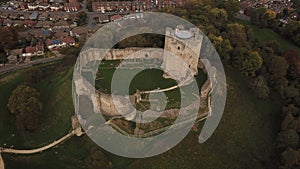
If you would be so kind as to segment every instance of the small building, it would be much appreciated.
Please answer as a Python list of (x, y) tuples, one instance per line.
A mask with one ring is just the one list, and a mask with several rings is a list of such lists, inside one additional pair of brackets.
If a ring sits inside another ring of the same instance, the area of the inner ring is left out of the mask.
[(45, 10), (50, 9), (50, 4), (47, 3), (47, 2), (43, 2), (39, 4), (38, 7), (40, 10)]
[(48, 49), (53, 50), (51, 49), (62, 47), (63, 45), (63, 43), (58, 39), (53, 40), (47, 39), (46, 41), (46, 45)]
[(10, 51), (10, 54), (7, 58), (8, 62), (11, 63), (17, 63), (18, 62), (20, 57), (22, 57), (23, 51), (23, 49), (14, 49)]
[(75, 12), (80, 10), (80, 3), (78, 2), (72, 2), (70, 3), (65, 3), (64, 6), (64, 10), (67, 12)]
[(20, 14), (20, 18), (19, 16), (20, 20), (25, 20), (29, 19), (29, 14), (28, 13), (27, 13)]
[(25, 54), (24, 52), (23, 56), (28, 57), (39, 55), (43, 55), (44, 53), (44, 46), (42, 41), (39, 41), (37, 45), (35, 46), (27, 46), (25, 49)]
[(50, 21), (38, 21), (36, 25), (33, 27), (38, 28), (48, 28), (52, 27), (53, 23)]
[(30, 3), (26, 6), (28, 6), (28, 10), (34, 10), (38, 9), (38, 5), (37, 4), (33, 2), (34, 3)]
[(18, 26), (23, 26), (23, 22), (19, 20), (12, 20), (12, 26), (15, 26), (13, 27)]
[(70, 24), (66, 21), (64, 21), (60, 20), (59, 22), (55, 23), (53, 28), (60, 29), (65, 29), (71, 27), (69, 26)]
[(23, 23), (24, 26), (27, 27), (32, 27), (37, 23), (35, 21), (31, 20), (25, 20)]
[(67, 37), (65, 37), (61, 38), (61, 43), (62, 41), (63, 45), (70, 46), (75, 46), (75, 42), (74, 38), (73, 38), (69, 36)]
[(21, 2), (20, 1), (19, 6), (21, 10), (25, 10), (29, 8), (28, 7), (27, 3), (23, 2)]
[(51, 11), (56, 11), (64, 9), (63, 8), (63, 6), (57, 3), (50, 6)]
[(19, 19), (19, 14), (17, 13), (11, 13), (9, 16), (9, 18), (14, 20)]
[(43, 12), (42, 14), (38, 16), (38, 20), (43, 21), (47, 20), (49, 15), (47, 12)]
[(99, 16), (99, 23), (106, 23), (110, 21), (109, 16), (104, 14), (103, 14)]
[(55, 14), (51, 13), (53, 14), (50, 14), (49, 19), (51, 21), (59, 21), (61, 17), (60, 15)]

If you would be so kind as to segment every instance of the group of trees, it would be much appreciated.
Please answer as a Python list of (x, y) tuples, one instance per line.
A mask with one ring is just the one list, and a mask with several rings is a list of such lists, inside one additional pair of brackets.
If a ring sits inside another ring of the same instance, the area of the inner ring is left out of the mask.
[[(300, 46), (300, 21), (291, 20), (286, 24), (280, 22), (279, 19), (281, 14), (277, 14), (273, 11), (266, 8), (260, 8), (255, 10), (254, 10), (251, 15), (251, 22), (256, 25), (262, 28), (270, 28), (284, 36), (288, 39), (289, 39), (297, 45)], [(283, 15), (288, 15), (288, 11), (284, 11)]]

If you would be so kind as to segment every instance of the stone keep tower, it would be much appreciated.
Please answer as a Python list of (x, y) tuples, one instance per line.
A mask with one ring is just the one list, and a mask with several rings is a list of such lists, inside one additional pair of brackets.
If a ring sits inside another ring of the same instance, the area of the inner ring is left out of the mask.
[[(203, 36), (197, 28), (191, 28), (187, 31), (183, 26), (179, 25), (175, 30), (168, 27), (166, 30), (165, 45), (164, 49), (165, 49), (164, 57), (162, 66), (166, 72), (164, 76), (166, 78), (173, 76), (177, 77), (180, 79), (184, 79), (189, 72), (187, 72), (187, 66), (191, 70), (192, 76), (197, 75), (198, 71), (197, 67), (198, 65), (200, 52), (202, 44)], [(180, 59), (173, 58), (176, 56), (180, 58)], [(185, 64), (181, 63), (184, 62)]]

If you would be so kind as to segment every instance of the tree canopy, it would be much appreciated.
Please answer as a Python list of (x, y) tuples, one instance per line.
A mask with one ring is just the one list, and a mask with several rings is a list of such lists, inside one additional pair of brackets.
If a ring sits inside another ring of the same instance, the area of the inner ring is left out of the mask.
[(17, 128), (20, 129), (27, 131), (34, 131), (38, 126), (42, 108), (42, 104), (39, 99), (40, 94), (39, 93), (36, 89), (26, 85), (20, 85), (13, 91), (9, 99), (7, 104), (8, 108), (10, 111), (15, 117), (15, 123)]

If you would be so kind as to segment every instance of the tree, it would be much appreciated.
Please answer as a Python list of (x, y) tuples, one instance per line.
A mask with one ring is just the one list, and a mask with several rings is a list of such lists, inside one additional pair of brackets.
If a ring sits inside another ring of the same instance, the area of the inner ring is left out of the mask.
[(286, 86), (287, 88), (288, 83), (286, 78), (288, 66), (288, 64), (285, 58), (280, 56), (279, 56), (276, 55), (271, 58), (270, 65), (268, 65), (268, 70), (270, 74), (269, 76), (269, 80), (276, 90), (282, 92), (282, 91)]
[(29, 69), (24, 73), (24, 80), (29, 83), (32, 84), (34, 84), (40, 82), (40, 79), (41, 81), (43, 75), (41, 70), (40, 69), (36, 67), (33, 67)]
[(12, 29), (14, 28), (0, 27), (0, 46), (5, 50), (3, 51), (8, 52), (8, 50), (13, 48), (16, 42), (17, 38), (16, 32)]
[(15, 123), (17, 128), (23, 130), (31, 132), (37, 129), (42, 108), (42, 104), (39, 100), (39, 95), (40, 95), (37, 90), (29, 86), (24, 85), (20, 85), (13, 91), (9, 99), (7, 104), (8, 108), (10, 111), (15, 117)]
[(276, 13), (273, 11), (266, 8), (260, 8), (253, 11), (251, 17), (251, 22), (254, 24), (259, 26), (263, 28), (268, 27), (272, 27), (276, 26), (273, 24), (277, 22), (274, 22), (276, 17)]
[(246, 56), (242, 63), (242, 70), (248, 74), (246, 75), (255, 76), (256, 71), (260, 69), (263, 63), (263, 61), (261, 57), (258, 53), (259, 52), (253, 51), (249, 51), (249, 52)]
[(290, 129), (289, 130), (281, 131), (278, 135), (277, 140), (279, 144), (279, 147), (285, 148), (291, 146), (289, 147), (297, 148), (299, 144), (299, 136), (297, 132), (295, 131), (297, 130)]
[(247, 41), (247, 37), (246, 30), (244, 26), (238, 23), (233, 23), (235, 24), (228, 24), (227, 27), (227, 37), (230, 41), (233, 47), (244, 47), (249, 48), (249, 43)]
[(283, 57), (286, 58), (287, 61), (289, 65), (288, 72), (288, 77), (291, 79), (295, 79), (300, 76), (300, 58), (299, 60), (298, 55), (296, 51), (292, 50), (288, 50), (283, 53)]
[(7, 55), (7, 54), (4, 50), (2, 46), (0, 44), (0, 63), (3, 63), (5, 66)]

